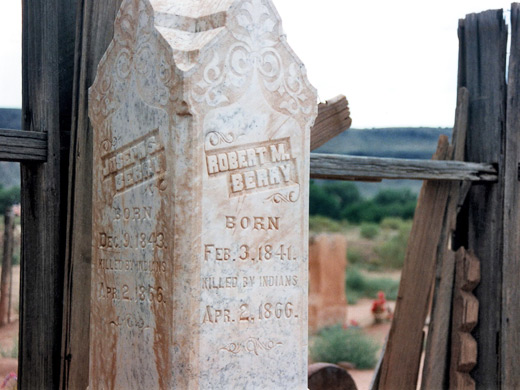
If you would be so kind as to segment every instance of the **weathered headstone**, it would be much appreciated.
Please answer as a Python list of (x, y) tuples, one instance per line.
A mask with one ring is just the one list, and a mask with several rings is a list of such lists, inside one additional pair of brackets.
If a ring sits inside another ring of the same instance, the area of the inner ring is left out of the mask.
[(116, 20), (114, 39), (100, 64), (95, 82), (90, 91), (90, 117), (94, 127), (93, 220), (93, 263), (90, 350), (90, 389), (198, 389), (307, 389), (307, 223), (310, 127), (316, 115), (316, 92), (308, 83), (302, 64), (287, 45), (278, 15), (269, 0), (124, 0)]
[(345, 236), (340, 234), (320, 234), (310, 238), (309, 249), (309, 328), (314, 331), (324, 327), (339, 324), (346, 325), (348, 305), (345, 288), (346, 283), (347, 253), (347, 240)]

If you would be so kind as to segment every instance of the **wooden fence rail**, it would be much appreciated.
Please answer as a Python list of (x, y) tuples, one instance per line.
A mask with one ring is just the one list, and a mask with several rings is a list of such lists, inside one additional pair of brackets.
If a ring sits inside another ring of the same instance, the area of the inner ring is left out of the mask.
[[(321, 179), (375, 181), (386, 179), (437, 180), (453, 180), (493, 182), (497, 180), (497, 170), (490, 164), (448, 161), (363, 157), (346, 155), (311, 153), (311, 165), (310, 170), (311, 178)], [(21, 162), (26, 161), (43, 162), (47, 161), (47, 134), (38, 132), (16, 130), (0, 129), (0, 161), (16, 161)]]
[(344, 180), (360, 180), (377, 181), (383, 179), (443, 180), (478, 181), (493, 182), (497, 180), (497, 171), (491, 164), (451, 161), (405, 159), (362, 157), (343, 155), (311, 153), (311, 162), (310, 169), (312, 178)]
[(42, 162), (47, 160), (47, 134), (39, 132), (15, 130), (0, 129), (0, 161), (38, 161)]

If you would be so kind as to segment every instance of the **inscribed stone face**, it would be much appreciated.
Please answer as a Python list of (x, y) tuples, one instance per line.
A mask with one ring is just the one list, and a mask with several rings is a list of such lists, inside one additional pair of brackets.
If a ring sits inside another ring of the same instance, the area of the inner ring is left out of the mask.
[(90, 90), (89, 113), (94, 129), (92, 294), (90, 348), (90, 389), (116, 388), (133, 389), (232, 389), (306, 389), (307, 363), (307, 225), (309, 158), (309, 131), (316, 114), (316, 93), (307, 80), (303, 66), (285, 42), (278, 15), (269, 0), (208, 0), (198, 1), (124, 0), (116, 20), (114, 38), (100, 64), (95, 82)]

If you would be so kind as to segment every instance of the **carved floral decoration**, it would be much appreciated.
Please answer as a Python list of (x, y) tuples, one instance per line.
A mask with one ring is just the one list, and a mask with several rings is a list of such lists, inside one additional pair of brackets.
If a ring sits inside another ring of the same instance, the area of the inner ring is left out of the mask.
[(240, 343), (230, 343), (229, 345), (221, 347), (220, 349), (236, 355), (242, 352), (252, 353), (258, 356), (261, 352), (269, 351), (279, 346), (283, 345), (283, 343), (270, 340), (263, 342), (259, 338), (251, 337), (244, 342)]
[(271, 195), (267, 198), (266, 197), (266, 201), (270, 201), (276, 204), (285, 203), (292, 203), (296, 202), (299, 198), (299, 191), (298, 194), (294, 191), (292, 191), (287, 195), (278, 192)]
[[(279, 95), (280, 99), (278, 110), (287, 111), (291, 114), (302, 112), (306, 114), (310, 113), (315, 103), (306, 93), (305, 76), (303, 65), (295, 62), (292, 56), (284, 56), (280, 52), (291, 50), (282, 43), (284, 38), (280, 39), (281, 33), (281, 28), (279, 20), (262, 0), (250, 0), (243, 2), (234, 20), (229, 23), (237, 25), (230, 28), (234, 43), (232, 43), (224, 59), (215, 49), (211, 59), (202, 72), (200, 80), (195, 83), (194, 99), (199, 102), (204, 102), (211, 106), (218, 106), (224, 104), (230, 104), (232, 99), (228, 85), (244, 91), (254, 77), (258, 78), (263, 88), (269, 93), (275, 93)], [(286, 63), (288, 57), (294, 62)]]
[[(89, 92), (90, 96), (89, 102), (90, 118), (99, 125), (119, 108), (123, 102), (127, 89), (135, 82), (139, 95), (143, 101), (152, 106), (167, 109), (167, 112), (175, 112), (174, 106), (179, 104), (180, 96), (173, 96), (172, 92), (177, 90), (176, 85), (180, 82), (171, 53), (171, 49), (159, 36), (154, 27), (153, 11), (148, 3), (138, 0), (123, 0), (131, 5), (122, 6), (116, 18), (115, 24), (114, 37), (100, 63), (97, 69), (105, 69), (97, 73), (103, 75), (103, 79), (96, 79)], [(115, 147), (111, 138), (107, 136), (102, 147), (106, 150), (107, 142), (111, 142), (111, 147)], [(150, 58), (154, 56), (160, 57), (151, 62)], [(139, 15), (138, 23), (135, 23), (135, 15)]]

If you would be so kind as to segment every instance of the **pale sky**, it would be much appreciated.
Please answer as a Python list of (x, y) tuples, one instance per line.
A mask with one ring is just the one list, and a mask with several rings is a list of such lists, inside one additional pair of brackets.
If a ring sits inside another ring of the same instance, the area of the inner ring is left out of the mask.
[[(306, 65), (310, 81), (317, 88), (321, 101), (342, 94), (348, 97), (354, 128), (413, 126), (452, 127), (456, 98), (456, 84), (458, 45), (457, 31), (458, 19), (469, 13), (501, 8), (506, 10), (505, 17), (509, 18), (510, 1), (498, 0), (353, 0), (273, 0), (282, 18), (285, 32), (292, 47)], [(21, 0), (0, 0), (0, 107), (21, 107)]]

